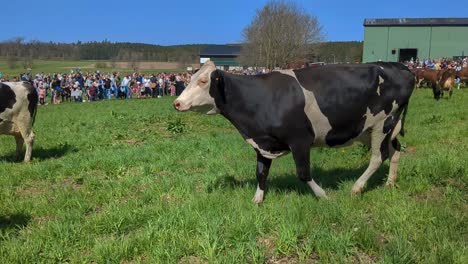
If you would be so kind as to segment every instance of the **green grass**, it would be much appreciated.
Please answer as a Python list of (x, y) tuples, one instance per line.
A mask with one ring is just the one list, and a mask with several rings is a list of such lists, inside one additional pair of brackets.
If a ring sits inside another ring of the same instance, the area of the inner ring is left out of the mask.
[[(70, 70), (74, 70), (77, 68), (85, 67), (100, 62), (105, 63), (110, 66), (110, 61), (104, 61), (82, 60), (77, 61), (69, 60), (33, 60), (33, 66), (31, 72), (34, 74), (43, 72), (46, 73), (70, 73)], [(17, 76), (22, 73), (25, 73), (26, 71), (21, 60), (18, 61), (16, 67), (12, 69), (9, 67), (7, 61), (1, 58), (0, 63), (0, 71), (7, 77), (11, 79), (15, 76)], [(130, 73), (134, 72), (133, 69), (109, 68), (81, 68), (82, 72), (94, 72), (98, 70), (101, 72), (119, 72)], [(184, 70), (180, 69), (175, 70), (173, 69), (164, 69), (152, 70), (144, 69), (138, 71), (144, 74), (148, 74), (160, 72), (179, 72)]]
[(378, 171), (361, 197), (350, 198), (351, 186), (367, 166), (370, 156), (361, 145), (338, 149), (312, 149), (312, 173), (328, 193), (330, 200), (319, 200), (296, 178), (294, 164), (290, 155), (274, 161), (270, 173), (268, 190), (264, 204), (257, 208), (251, 201), (256, 188), (255, 173), (255, 153), (228, 121), (221, 116), (209, 116), (192, 113), (176, 113), (171, 106), (172, 98), (75, 104), (69, 103), (39, 107), (35, 128), (37, 136), (32, 163), (26, 164), (13, 162), (15, 145), (12, 137), (0, 136), (0, 263), (197, 263), (261, 263), (282, 260), (290, 262), (351, 263), (468, 263), (468, 175), (468, 107), (468, 91), (455, 91), (452, 100), (433, 101), (430, 89), (416, 90), (411, 101), (402, 144), (404, 149), (399, 168), (398, 188), (388, 189), (382, 186), (388, 171), (388, 162)]

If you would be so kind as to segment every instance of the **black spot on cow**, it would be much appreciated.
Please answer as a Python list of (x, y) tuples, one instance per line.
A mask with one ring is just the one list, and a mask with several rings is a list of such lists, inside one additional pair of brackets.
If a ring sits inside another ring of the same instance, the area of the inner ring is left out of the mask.
[(383, 133), (386, 134), (390, 132), (395, 126), (396, 125), (395, 118), (393, 116), (389, 116), (385, 119), (383, 129)]
[(398, 151), (401, 151), (401, 146), (399, 141), (396, 137), (395, 139), (393, 139), (391, 143), (392, 143), (393, 148)]
[(211, 75), (210, 95), (215, 99), (216, 106), (220, 109), (221, 114), (231, 121), (245, 139), (251, 138), (264, 150), (274, 153), (289, 150), (288, 144), (292, 144), (291, 140), (299, 140), (313, 142), (314, 135), (311, 124), (304, 111), (305, 101), (304, 94), (298, 82), (291, 76), (275, 72), (269, 75), (249, 76), (235, 75), (216, 70)]
[(28, 109), (30, 113), (31, 117), (34, 117), (37, 109), (38, 99), (39, 101), (37, 92), (31, 83), (27, 82), (23, 82), (24, 86), (26, 87), (28, 92), (27, 96), (28, 100)]
[(0, 83), (0, 113), (4, 112), (7, 108), (12, 109), (14, 105), (16, 102), (16, 95), (9, 85), (5, 85), (7, 84)]
[(387, 134), (382, 142), (380, 148), (382, 162), (383, 161), (387, 159), (388, 159), (389, 155), (389, 142), (391, 137), (391, 133), (390, 133), (388, 134)]

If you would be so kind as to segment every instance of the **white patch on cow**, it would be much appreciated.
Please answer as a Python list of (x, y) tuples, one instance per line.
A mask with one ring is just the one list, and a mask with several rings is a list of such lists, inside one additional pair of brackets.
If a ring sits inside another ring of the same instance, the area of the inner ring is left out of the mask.
[(311, 123), (315, 135), (314, 144), (319, 145), (326, 145), (326, 137), (328, 133), (332, 128), (328, 119), (323, 113), (320, 109), (314, 94), (313, 92), (306, 89), (301, 85), (295, 74), (293, 70), (281, 70), (280, 73), (289, 75), (297, 80), (297, 81), (301, 87), (304, 94), (305, 100), (305, 104), (304, 111)]
[(400, 133), (402, 124), (401, 120), (399, 120), (393, 131), (391, 138), (392, 140), (396, 138), (396, 136)]
[(381, 84), (385, 83), (384, 82), (384, 80), (379, 74), (379, 83), (377, 89), (377, 93), (380, 97), (380, 92)]
[(380, 66), (379, 66), (383, 71), (384, 69), (384, 67)]
[[(381, 129), (374, 126), (378, 123), (378, 122), (383, 121), (390, 115), (395, 112), (396, 109), (398, 109), (398, 105), (395, 100), (394, 100), (392, 104), (392, 109), (388, 115), (386, 114), (384, 110), (383, 110), (375, 115), (372, 114), (370, 108), (367, 108), (366, 114), (364, 115), (366, 118), (365, 124), (363, 130), (363, 132), (370, 128), (371, 127), (374, 129), (372, 130)], [(383, 122), (382, 124), (382, 130), (383, 128)]]
[(285, 155), (289, 153), (289, 151), (282, 151), (277, 153), (273, 153), (266, 150), (260, 148), (258, 145), (253, 139), (249, 138), (250, 139), (246, 139), (247, 144), (248, 143), (255, 149), (264, 157), (270, 159), (274, 159)]
[(264, 196), (264, 190), (261, 190), (259, 186), (260, 185), (257, 185), (257, 189), (255, 194), (252, 200), (255, 204), (259, 204), (263, 202)]

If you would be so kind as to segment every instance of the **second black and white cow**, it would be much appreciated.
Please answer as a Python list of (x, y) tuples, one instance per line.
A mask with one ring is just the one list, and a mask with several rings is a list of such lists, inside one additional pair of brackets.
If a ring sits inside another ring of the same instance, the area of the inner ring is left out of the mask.
[(310, 171), (310, 147), (321, 146), (337, 147), (349, 145), (356, 140), (370, 146), (372, 154), (369, 166), (352, 187), (352, 194), (360, 193), (368, 180), (386, 159), (390, 159), (389, 177), (386, 184), (391, 187), (396, 180), (398, 163), (400, 156), (400, 144), (396, 136), (403, 133), (403, 120), (415, 82), (414, 76), (403, 64), (391, 63), (375, 63), (356, 65), (333, 65), (295, 70), (286, 70), (258, 76), (245, 76), (233, 75), (216, 69), (214, 63), (208, 62), (192, 77), (191, 82), (179, 98), (174, 101), (174, 107), (179, 111), (190, 110), (210, 114), (220, 113), (228, 119), (238, 130), (242, 136), (257, 152), (257, 166), (256, 173), (258, 184), (253, 201), (258, 204), (263, 201), (271, 160), (291, 152), (295, 161), (298, 178), (308, 184), (317, 197), (326, 197), (325, 191), (312, 179)]
[(24, 158), (25, 163), (31, 160), (32, 148), (35, 136), (32, 128), (37, 108), (38, 98), (37, 92), (31, 84), (27, 82), (8, 82), (6, 83), (0, 83), (0, 134), (11, 135), (15, 137), (17, 146), (16, 151), (16, 159), (19, 160), (23, 144), (26, 143), (26, 152)]

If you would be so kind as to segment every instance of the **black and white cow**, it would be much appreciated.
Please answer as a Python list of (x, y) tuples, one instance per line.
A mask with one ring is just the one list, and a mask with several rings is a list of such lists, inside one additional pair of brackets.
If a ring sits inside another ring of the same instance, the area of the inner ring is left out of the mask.
[(32, 146), (34, 141), (35, 135), (32, 129), (37, 108), (38, 98), (37, 92), (31, 84), (27, 82), (9, 82), (5, 83), (0, 83), (0, 134), (11, 135), (15, 137), (17, 146), (16, 151), (16, 159), (19, 160), (23, 144), (26, 143), (26, 151), (24, 161), (27, 162), (31, 160)]
[(174, 107), (179, 111), (191, 110), (208, 114), (220, 113), (236, 127), (242, 136), (257, 151), (257, 165), (256, 174), (258, 182), (257, 191), (253, 199), (255, 203), (262, 203), (268, 174), (272, 159), (292, 152), (299, 179), (308, 184), (317, 197), (326, 197), (325, 191), (312, 179), (310, 172), (310, 148), (314, 146), (324, 146), (337, 147), (349, 145), (356, 140), (371, 147), (372, 155), (369, 166), (353, 186), (352, 194), (361, 193), (367, 181), (386, 159), (390, 158), (389, 176), (386, 185), (392, 186), (396, 179), (401, 145), (396, 137), (399, 133), (403, 134), (403, 120), (414, 85), (415, 79), (412, 73), (402, 64), (394, 63), (375, 63), (355, 65), (330, 65), (319, 67), (280, 71), (258, 76), (243, 76), (230, 74), (216, 69), (214, 63), (208, 62), (193, 76), (191, 82), (179, 98), (174, 101)]

